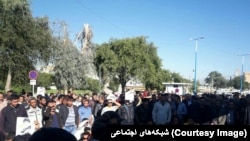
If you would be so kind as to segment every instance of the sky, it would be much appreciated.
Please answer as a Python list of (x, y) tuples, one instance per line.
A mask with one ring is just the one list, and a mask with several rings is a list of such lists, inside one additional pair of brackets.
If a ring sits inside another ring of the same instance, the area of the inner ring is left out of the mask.
[[(195, 61), (196, 60), (196, 79), (203, 82), (210, 72), (217, 71), (228, 79), (237, 73), (240, 74), (243, 66), (243, 72), (250, 72), (250, 55), (242, 56), (240, 55), (250, 53), (250, 0), (31, 0), (31, 9), (34, 17), (41, 17), (48, 16), (50, 23), (61, 21), (65, 22), (71, 38), (73, 42), (77, 34), (82, 30), (85, 23), (90, 25), (94, 35), (92, 40), (94, 43), (101, 44), (107, 42), (112, 38), (120, 39), (129, 37), (146, 36), (148, 42), (152, 42), (157, 48), (158, 54), (162, 61), (163, 68), (179, 74), (183, 77), (188, 79), (193, 80), (195, 75)], [(197, 41), (197, 47), (195, 41), (190, 39), (205, 37)], [(197, 58), (194, 57), (196, 52)]]

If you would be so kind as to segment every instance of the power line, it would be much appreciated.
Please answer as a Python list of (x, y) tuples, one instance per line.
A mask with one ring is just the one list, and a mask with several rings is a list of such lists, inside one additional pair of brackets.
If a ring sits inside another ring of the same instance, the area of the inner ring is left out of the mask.
[(102, 20), (116, 28), (121, 31), (124, 32), (124, 33), (129, 35), (131, 36), (133, 35), (127, 32), (127, 31), (113, 23), (102, 16), (100, 15), (96, 12), (87, 6), (83, 4), (83, 3), (78, 0), (74, 0), (77, 2), (84, 8), (88, 10), (94, 14)]

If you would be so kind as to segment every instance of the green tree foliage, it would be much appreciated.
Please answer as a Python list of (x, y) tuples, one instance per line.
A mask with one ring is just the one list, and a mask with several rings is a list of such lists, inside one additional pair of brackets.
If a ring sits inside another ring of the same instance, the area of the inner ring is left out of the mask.
[(213, 87), (220, 88), (225, 88), (227, 85), (227, 79), (226, 81), (225, 77), (222, 76), (222, 74), (216, 71), (212, 71), (212, 73), (211, 71), (205, 79), (205, 82), (209, 84)]
[(240, 89), (241, 81), (241, 76), (237, 76), (239, 77), (234, 77), (231, 81), (232, 86), (236, 89)]
[(183, 78), (179, 73), (173, 72), (171, 74), (171, 78), (173, 82), (178, 83), (186, 83), (190, 82), (190, 80)]
[(148, 86), (148, 88), (153, 89), (158, 89), (156, 90), (164, 91), (165, 89), (165, 87), (161, 84), (164, 82), (173, 82), (171, 78), (171, 72), (168, 70), (164, 69), (160, 69), (160, 70), (156, 72), (157, 81), (155, 82), (156, 83), (150, 86)]
[[(197, 80), (196, 83), (196, 89), (197, 87), (196, 92), (197, 90), (196, 94), (200, 92), (199, 87), (200, 85), (201, 87), (201, 84), (199, 80)], [(194, 91), (194, 81), (190, 82), (191, 84), (190, 88), (189, 86), (189, 91), (195, 92)]]
[[(230, 80), (229, 81), (230, 85), (234, 88), (236, 89), (240, 89), (241, 85), (241, 76), (236, 76), (238, 77), (235, 77)], [(243, 83), (244, 81), (243, 86), (243, 90), (248, 89), (250, 88), (249, 83), (245, 82), (245, 78), (243, 78)]]
[(84, 70), (84, 62), (82, 62), (81, 55), (78, 51), (74, 46), (70, 46), (66, 45), (66, 46), (59, 48), (57, 54), (58, 52), (58, 57), (55, 62), (55, 69), (54, 67), (55, 75), (55, 80), (58, 88), (64, 89), (75, 88), (80, 88), (85, 81), (83, 74)]
[(118, 64), (118, 60), (116, 58), (115, 52), (111, 50), (111, 49), (108, 43), (104, 43), (101, 45), (97, 45), (96, 50), (95, 48), (96, 56), (94, 60), (95, 60), (95, 64), (98, 71), (98, 76), (100, 79), (102, 83), (102, 85), (108, 83), (109, 83), (109, 81), (113, 79), (113, 75), (117, 74), (115, 72), (116, 65)]
[(109, 88), (114, 91), (118, 91), (119, 87), (119, 83), (120, 84), (118, 79), (116, 77), (112, 77), (114, 78), (110, 81)]
[(75, 88), (78, 89), (84, 87), (85, 84), (86, 86), (86, 80), (87, 74), (85, 74), (86, 68), (86, 63), (82, 55), (73, 44), (69, 41), (65, 42), (60, 40), (58, 40), (58, 46), (54, 53), (54, 61), (53, 66), (54, 64), (55, 80), (56, 85), (59, 89), (63, 89), (66, 90), (71, 88)]
[(110, 77), (117, 77), (122, 87), (122, 92), (124, 92), (126, 84), (130, 79), (135, 78), (140, 80), (145, 83), (149, 85), (158, 82), (156, 71), (160, 70), (161, 65), (161, 61), (157, 55), (157, 51), (153, 44), (147, 42), (145, 37), (134, 37), (136, 38), (115, 39), (111, 39), (109, 43), (105, 43), (96, 48), (96, 56), (95, 60), (97, 69), (100, 69), (103, 82), (104, 81), (110, 79)]
[(37, 80), (37, 86), (42, 86), (47, 88), (47, 87), (51, 86), (54, 81), (54, 75), (53, 74), (43, 73), (39, 73)]
[(16, 84), (21, 84), (29, 82), (27, 75), (30, 69), (34, 69), (36, 64), (39, 62), (46, 62), (49, 60), (51, 52), (51, 34), (48, 23), (48, 18), (33, 18), (31, 12), (29, 2), (28, 0), (0, 0), (0, 47), (0, 62), (1, 66), (0, 73), (0, 77), (4, 82), (8, 74), (8, 78), (6, 84), (10, 85), (11, 80), (13, 80), (12, 82)]
[(157, 52), (157, 48), (152, 44), (154, 43), (149, 43), (151, 44), (146, 44), (144, 45), (144, 49), (145, 51), (143, 52), (146, 59), (145, 63), (146, 67), (144, 69), (143, 68), (141, 73), (139, 73), (140, 78), (142, 78), (142, 81), (145, 85), (148, 90), (148, 88), (153, 89), (159, 89), (161, 83), (159, 83), (159, 81), (161, 73), (162, 69), (161, 70), (162, 63), (161, 65), (161, 60), (158, 55)]
[(88, 78), (86, 79), (87, 83), (86, 81), (87, 85), (83, 88), (89, 90), (93, 92), (99, 92), (100, 90), (99, 91), (100, 87), (99, 89), (100, 84), (99, 86), (99, 80)]

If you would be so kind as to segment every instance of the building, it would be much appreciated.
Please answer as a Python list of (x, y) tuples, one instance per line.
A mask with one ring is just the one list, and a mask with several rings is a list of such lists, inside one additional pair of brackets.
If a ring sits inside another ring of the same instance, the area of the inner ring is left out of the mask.
[(42, 67), (40, 71), (41, 73), (54, 74), (54, 66), (52, 65), (47, 65), (49, 66)]
[(129, 80), (126, 84), (126, 85), (125, 89), (129, 90), (130, 89), (134, 89), (136, 91), (144, 91), (145, 90), (145, 86), (144, 85), (141, 81), (137, 80)]
[(245, 81), (245, 82), (250, 83), (250, 72), (246, 72), (244, 73)]
[(190, 83), (168, 83), (164, 82), (162, 83), (165, 87), (165, 93), (169, 93), (181, 95), (188, 94), (190, 94), (189, 89), (191, 85)]

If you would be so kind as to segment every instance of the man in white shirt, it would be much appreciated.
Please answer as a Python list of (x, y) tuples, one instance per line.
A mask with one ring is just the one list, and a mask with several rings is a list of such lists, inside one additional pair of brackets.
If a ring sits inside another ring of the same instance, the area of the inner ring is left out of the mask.
[(33, 122), (35, 127), (36, 130), (42, 127), (43, 126), (42, 123), (43, 118), (42, 114), (42, 110), (37, 106), (37, 102), (35, 98), (33, 98), (33, 97), (29, 99), (29, 108), (27, 109), (26, 110), (29, 118), (32, 124)]

